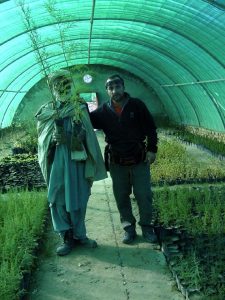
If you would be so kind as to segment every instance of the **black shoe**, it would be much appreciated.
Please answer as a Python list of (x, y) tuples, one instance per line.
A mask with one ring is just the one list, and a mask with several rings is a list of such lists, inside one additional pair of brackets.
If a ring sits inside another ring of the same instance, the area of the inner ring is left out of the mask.
[(131, 244), (135, 239), (137, 235), (136, 232), (131, 234), (131, 233), (125, 231), (124, 236), (122, 242), (125, 244)]
[(72, 250), (74, 246), (73, 235), (72, 230), (67, 230), (69, 231), (66, 231), (63, 237), (63, 244), (61, 246), (57, 247), (56, 251), (57, 255), (62, 256), (64, 256), (70, 253)]
[(157, 243), (158, 240), (156, 235), (153, 231), (153, 228), (152, 230), (144, 231), (142, 231), (142, 234), (145, 241), (149, 243)]
[(130, 226), (124, 228), (125, 231), (124, 236), (122, 242), (125, 244), (131, 244), (135, 239), (137, 235), (137, 234), (134, 228)]

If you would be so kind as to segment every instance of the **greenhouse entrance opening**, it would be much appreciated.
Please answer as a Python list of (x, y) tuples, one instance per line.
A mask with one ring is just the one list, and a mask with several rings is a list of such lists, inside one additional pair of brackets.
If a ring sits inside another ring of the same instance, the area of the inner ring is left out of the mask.
[(86, 102), (88, 106), (89, 110), (89, 111), (93, 111), (94, 110), (98, 107), (98, 102), (97, 93), (95, 92), (92, 92), (88, 93), (80, 93), (80, 97), (84, 99)]

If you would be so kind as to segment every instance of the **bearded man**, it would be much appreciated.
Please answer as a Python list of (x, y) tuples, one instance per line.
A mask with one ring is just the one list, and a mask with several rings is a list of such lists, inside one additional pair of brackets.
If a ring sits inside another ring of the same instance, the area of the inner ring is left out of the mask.
[(119, 212), (121, 221), (124, 231), (123, 243), (130, 244), (134, 241), (137, 235), (136, 230), (136, 219), (132, 212), (132, 208), (130, 196), (133, 191), (139, 210), (139, 225), (141, 226), (143, 238), (149, 243), (153, 243), (157, 241), (152, 224), (152, 198), (150, 178), (150, 165), (155, 161), (157, 149), (157, 134), (155, 124), (151, 114), (143, 102), (136, 98), (132, 98), (125, 90), (124, 81), (122, 77), (117, 74), (109, 77), (106, 81), (105, 87), (109, 97), (109, 101), (104, 103), (98, 108), (90, 113), (91, 122), (94, 128), (103, 130), (105, 134), (105, 140), (107, 144), (105, 154), (105, 161), (112, 179), (113, 191)]
[(97, 247), (97, 242), (87, 237), (85, 222), (86, 209), (93, 181), (104, 179), (107, 175), (100, 149), (96, 136), (90, 121), (86, 103), (78, 97), (73, 97), (73, 82), (69, 71), (61, 69), (53, 73), (48, 76), (48, 83), (53, 95), (53, 100), (42, 106), (36, 114), (37, 121), (38, 141), (38, 158), (41, 169), (48, 188), (48, 200), (50, 208), (52, 222), (54, 230), (59, 233), (63, 240), (63, 244), (56, 249), (56, 253), (61, 256), (69, 254), (76, 243), (90, 247)]

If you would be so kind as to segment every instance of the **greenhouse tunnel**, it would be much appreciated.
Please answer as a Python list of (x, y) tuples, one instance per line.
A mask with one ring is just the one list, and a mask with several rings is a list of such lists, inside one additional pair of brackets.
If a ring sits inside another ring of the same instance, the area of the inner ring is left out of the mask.
[[(0, 1), (1, 31), (0, 54), (0, 128), (8, 127), (14, 122), (28, 119), (32, 121), (37, 108), (50, 99), (50, 94), (45, 77), (55, 69), (72, 67), (76, 87), (79, 93), (90, 92), (96, 92), (100, 102), (105, 101), (104, 83), (107, 76), (116, 73), (121, 74), (125, 80), (126, 90), (134, 96), (141, 98), (154, 115), (169, 119), (173, 123), (198, 127), (220, 132), (224, 132), (225, 122), (225, 68), (224, 44), (225, 40), (225, 1), (221, 0), (202, 1), (182, 0), (121, 1), (113, 0), (96, 0), (61, 1), (57, 0), (35, 1)], [(87, 73), (92, 75), (93, 79), (92, 83), (83, 83), (83, 76)]]
[[(225, 300), (225, 63), (225, 0), (0, 0), (0, 230), (0, 300), (84, 299), (135, 300), (143, 299), (190, 300)], [(123, 81), (113, 74), (124, 78), (125, 90), (131, 97), (124, 94)], [(60, 76), (53, 76), (54, 72), (61, 69)], [(93, 112), (99, 106), (109, 102)]]

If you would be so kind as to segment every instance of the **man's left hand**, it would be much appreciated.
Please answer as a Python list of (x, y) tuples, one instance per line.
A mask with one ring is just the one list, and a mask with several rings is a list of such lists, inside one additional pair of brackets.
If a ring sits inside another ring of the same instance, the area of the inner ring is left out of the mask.
[(147, 150), (146, 155), (145, 162), (149, 162), (151, 164), (155, 161), (156, 157), (156, 153), (155, 153), (148, 151)]

